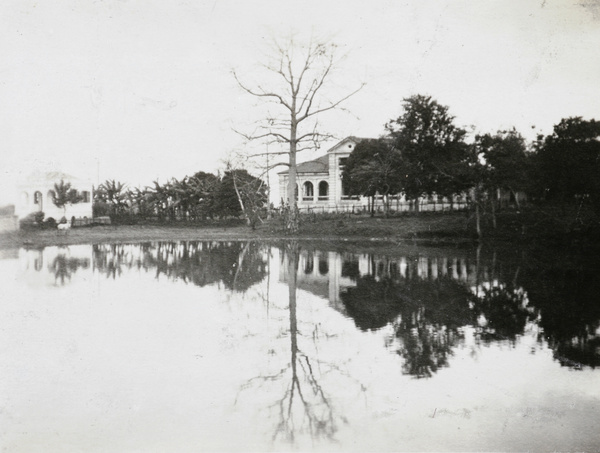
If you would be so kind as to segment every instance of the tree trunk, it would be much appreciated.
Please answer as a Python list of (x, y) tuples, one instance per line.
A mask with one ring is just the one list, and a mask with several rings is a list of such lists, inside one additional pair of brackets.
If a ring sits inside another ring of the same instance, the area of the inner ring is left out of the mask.
[(476, 231), (479, 239), (481, 239), (482, 235), (482, 233), (480, 223), (480, 205), (479, 200), (475, 200), (476, 227)]
[(496, 216), (496, 212), (495, 207), (496, 203), (494, 198), (491, 199), (491, 203), (492, 217), (493, 229), (496, 230), (497, 226)]
[(246, 208), (243, 202), (237, 183), (235, 173), (235, 171), (232, 172), (232, 177), (234, 185), (234, 187), (238, 200), (241, 209), (246, 219), (248, 226), (249, 226), (254, 230), (255, 225), (251, 219), (250, 214), (248, 213)]
[(297, 168), (296, 163), (297, 141), (297, 121), (295, 115), (296, 107), (294, 98), (293, 100), (291, 117), (289, 163), (288, 184), (288, 202), (289, 208), (288, 217), (286, 220), (286, 230), (291, 233), (296, 233), (299, 227), (296, 194), (296, 190)]
[(511, 188), (509, 188), (510, 192), (512, 193), (515, 200), (516, 206), (517, 206), (517, 210), (520, 210), (520, 202), (519, 204), (518, 194)]

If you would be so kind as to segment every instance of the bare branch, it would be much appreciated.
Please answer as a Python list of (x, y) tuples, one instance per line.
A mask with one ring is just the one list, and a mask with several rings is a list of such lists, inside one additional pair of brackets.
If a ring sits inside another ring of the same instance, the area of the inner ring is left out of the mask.
[(239, 79), (235, 71), (232, 72), (236, 81), (241, 88), (248, 93), (256, 97), (274, 98), (278, 100), (280, 104), (284, 105), (288, 110), (292, 110), (291, 106), (284, 100), (282, 96), (276, 93), (267, 92), (263, 90), (260, 86), (258, 88), (260, 92), (255, 91), (245, 86)]
[(258, 140), (269, 137), (274, 137), (278, 139), (277, 142), (279, 143), (283, 142), (288, 144), (290, 140), (286, 137), (278, 133), (273, 132), (269, 132), (264, 134), (256, 135), (249, 135), (234, 129), (232, 130), (243, 137), (248, 141)]
[(310, 113), (307, 108), (305, 115), (299, 118), (298, 121), (299, 123), (309, 117), (331, 110), (337, 107), (342, 103), (354, 95), (362, 89), (366, 84), (362, 83), (360, 87), (349, 94), (343, 97), (336, 102), (333, 103), (326, 107), (318, 109)]

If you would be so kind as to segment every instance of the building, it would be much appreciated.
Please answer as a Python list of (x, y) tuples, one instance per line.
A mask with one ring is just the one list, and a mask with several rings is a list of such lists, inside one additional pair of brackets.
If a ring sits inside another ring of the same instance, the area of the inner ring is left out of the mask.
[[(350, 136), (338, 143), (328, 150), (326, 155), (297, 165), (297, 178), (296, 193), (298, 209), (302, 212), (329, 212), (348, 211), (357, 212), (369, 210), (369, 200), (365, 197), (351, 196), (346, 193), (342, 184), (342, 174), (345, 162), (358, 143), (366, 139)], [(465, 206), (467, 199), (463, 196), (456, 196), (452, 201), (436, 196), (427, 198), (421, 198), (419, 202), (419, 210), (444, 210), (459, 209)], [(395, 211), (407, 211), (415, 209), (414, 200), (407, 200), (401, 195), (391, 195), (389, 200), (391, 209)], [(278, 172), (281, 199), (285, 203), (287, 199), (287, 188), (289, 177), (289, 171)], [(383, 210), (384, 201), (382, 196), (376, 196), (374, 202), (375, 209)]]
[[(341, 141), (328, 150), (326, 155), (311, 161), (297, 164), (297, 191), (298, 207), (301, 211), (310, 209), (320, 212), (328, 212), (338, 210), (347, 210), (361, 204), (359, 197), (351, 197), (344, 193), (341, 177), (345, 161), (358, 143), (363, 139), (351, 136)], [(281, 198), (285, 202), (287, 198), (287, 187), (289, 176), (288, 170), (278, 173)], [(363, 204), (366, 206), (366, 199)]]
[[(15, 206), (15, 215), (21, 219), (32, 213), (43, 211), (45, 219), (52, 218), (59, 222), (63, 216), (69, 220), (78, 219), (92, 219), (92, 207), (93, 187), (92, 182), (60, 172), (37, 172), (30, 175), (18, 184), (18, 200)], [(71, 184), (71, 188), (77, 191), (81, 195), (82, 201), (75, 204), (67, 204), (64, 209), (53, 204), (54, 186), (62, 180)]]

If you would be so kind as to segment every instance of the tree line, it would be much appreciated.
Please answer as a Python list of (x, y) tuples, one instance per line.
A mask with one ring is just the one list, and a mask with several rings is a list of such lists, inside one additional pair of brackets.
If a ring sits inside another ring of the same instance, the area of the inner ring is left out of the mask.
[(242, 169), (228, 169), (221, 175), (200, 171), (190, 176), (186, 176), (180, 180), (173, 178), (162, 184), (155, 180), (151, 186), (143, 188), (131, 188), (119, 181), (107, 180), (94, 191), (94, 217), (108, 216), (117, 221), (147, 220), (170, 221), (182, 220), (191, 221), (199, 221), (243, 216), (253, 229), (261, 220), (268, 204), (268, 188), (263, 180), (252, 175)]
[(470, 138), (466, 130), (456, 125), (448, 107), (442, 105), (429, 96), (417, 95), (404, 99), (402, 115), (385, 124), (386, 133), (379, 138), (362, 140), (347, 159), (342, 177), (347, 194), (369, 197), (383, 196), (386, 213), (390, 211), (390, 195), (401, 195), (410, 200), (436, 195), (451, 199), (458, 195), (467, 196), (477, 214), (488, 206), (494, 214), (498, 199), (497, 195), (500, 190), (510, 192), (518, 204), (520, 194), (525, 194), (531, 200), (591, 207), (596, 216), (600, 215), (600, 122), (574, 117), (562, 119), (549, 136), (540, 135), (531, 144), (515, 129), (476, 135)]

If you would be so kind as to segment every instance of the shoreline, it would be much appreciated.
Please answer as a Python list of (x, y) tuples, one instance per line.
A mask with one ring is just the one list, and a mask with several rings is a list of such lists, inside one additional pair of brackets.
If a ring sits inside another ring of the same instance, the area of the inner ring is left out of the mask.
[(350, 234), (315, 234), (315, 232), (301, 232), (293, 236), (259, 229), (252, 230), (245, 226), (214, 227), (135, 225), (113, 225), (75, 228), (65, 233), (57, 230), (23, 230), (8, 232), (0, 232), (0, 249), (29, 248), (108, 243), (132, 243), (164, 241), (254, 241), (277, 242), (295, 240), (303, 242), (325, 242), (348, 243), (356, 242), (377, 244), (388, 243), (419, 244), (431, 243), (439, 245), (476, 245), (477, 241), (469, 237), (454, 237), (450, 238), (436, 237), (418, 237), (413, 233), (406, 235), (375, 235), (365, 232)]
[(299, 232), (293, 235), (286, 234), (281, 223), (276, 218), (265, 222), (253, 230), (238, 220), (229, 220), (203, 224), (185, 223), (152, 223), (100, 225), (76, 227), (65, 232), (54, 229), (24, 229), (0, 233), (0, 250), (20, 248), (36, 248), (85, 244), (116, 243), (135, 243), (165, 241), (249, 241), (282, 242), (294, 240), (306, 243), (312, 242), (378, 244), (415, 245), (453, 247), (474, 247), (487, 244), (518, 249), (535, 245), (548, 248), (574, 247), (578, 249), (599, 249), (597, 229), (577, 231), (558, 223), (540, 222), (540, 215), (534, 212), (526, 214), (509, 212), (498, 217), (498, 229), (492, 229), (488, 222), (484, 229), (484, 236), (480, 239), (475, 232), (473, 219), (463, 213), (441, 214), (434, 215), (425, 213), (413, 216), (390, 217), (342, 216), (307, 217), (302, 221)]

